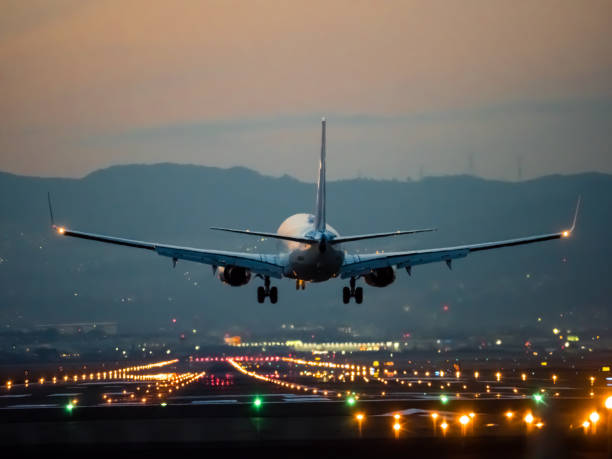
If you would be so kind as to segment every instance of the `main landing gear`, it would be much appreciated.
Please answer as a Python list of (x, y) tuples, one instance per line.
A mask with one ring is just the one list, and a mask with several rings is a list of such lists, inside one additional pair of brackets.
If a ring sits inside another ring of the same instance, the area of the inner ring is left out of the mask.
[(306, 286), (306, 281), (299, 279), (297, 279), (296, 282), (296, 290), (304, 290)]
[(258, 303), (263, 303), (266, 297), (269, 297), (272, 304), (276, 304), (278, 300), (278, 290), (276, 286), (270, 287), (270, 279), (267, 275), (264, 279), (264, 286), (259, 286), (257, 289), (257, 297)]
[(350, 283), (350, 288), (345, 286), (342, 291), (343, 295), (343, 303), (348, 304), (351, 297), (355, 298), (355, 302), (358, 304), (361, 304), (363, 300), (363, 287), (355, 287), (355, 278), (351, 276)]

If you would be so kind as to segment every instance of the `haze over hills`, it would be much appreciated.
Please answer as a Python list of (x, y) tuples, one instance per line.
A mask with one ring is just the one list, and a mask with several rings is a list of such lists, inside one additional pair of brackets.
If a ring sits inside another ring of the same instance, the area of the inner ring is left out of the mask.
[(475, 254), (454, 262), (452, 272), (442, 263), (416, 267), (411, 278), (405, 271), (398, 272), (396, 282), (387, 288), (364, 287), (364, 305), (342, 304), (340, 292), (346, 281), (309, 284), (305, 291), (296, 291), (294, 281), (279, 280), (279, 304), (257, 304), (255, 290), (262, 280), (254, 279), (247, 286), (234, 288), (221, 284), (208, 266), (180, 261), (174, 270), (169, 260), (146, 251), (59, 237), (50, 230), (46, 194), (52, 192), (56, 221), (71, 228), (137, 239), (212, 249), (276, 251), (276, 242), (208, 230), (211, 225), (274, 231), (286, 217), (299, 212), (312, 212), (315, 186), (289, 177), (271, 178), (243, 168), (222, 169), (187, 165), (159, 164), (110, 167), (79, 179), (36, 178), (0, 173), (0, 321), (15, 327), (47, 322), (116, 320), (124, 330), (157, 330), (176, 317), (189, 328), (217, 334), (223, 331), (246, 333), (278, 329), (284, 324), (318, 324), (330, 327), (349, 326), (365, 335), (420, 333), (433, 330), (468, 331), (483, 327), (502, 328), (543, 326), (592, 327), (606, 329), (611, 317), (612, 244), (608, 236), (612, 215), (612, 176), (597, 173), (547, 177), (516, 183), (493, 181), (467, 176), (434, 177), (412, 182), (361, 179), (328, 182), (327, 221), (342, 234), (351, 234), (428, 227), (439, 228), (435, 233), (347, 244), (347, 251), (403, 250), (482, 242), (561, 230), (569, 227), (577, 196), (582, 193), (583, 205), (574, 236), (565, 240)]

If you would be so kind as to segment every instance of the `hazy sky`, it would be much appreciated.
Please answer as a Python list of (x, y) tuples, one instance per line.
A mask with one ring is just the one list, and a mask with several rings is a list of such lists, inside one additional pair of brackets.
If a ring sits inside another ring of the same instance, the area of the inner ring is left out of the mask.
[(176, 162), (220, 166), (244, 165), (271, 175), (289, 174), (305, 180), (314, 181), (319, 144), (319, 118), (328, 115), (328, 173), (331, 178), (362, 176), (390, 178), (418, 177), (422, 167), (426, 175), (473, 172), (486, 177), (517, 179), (517, 158), (522, 157), (523, 177), (593, 170), (612, 172), (612, 1), (524, 1), (490, 0), (402, 1), (289, 1), (167, 1), (3, 0), (0, 18), (0, 170), (31, 175), (78, 177), (110, 164)]

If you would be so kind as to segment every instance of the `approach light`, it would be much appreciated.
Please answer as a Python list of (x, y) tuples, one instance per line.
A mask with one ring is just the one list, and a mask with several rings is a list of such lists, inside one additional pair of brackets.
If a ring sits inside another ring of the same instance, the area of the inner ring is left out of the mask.
[(594, 411), (590, 414), (589, 419), (594, 426), (597, 422), (598, 422), (600, 418), (599, 414), (595, 411)]
[(534, 416), (530, 413), (529, 413), (524, 417), (524, 421), (528, 424), (532, 424), (534, 420)]
[(470, 422), (470, 418), (466, 415), (463, 415), (459, 418), (459, 422), (464, 426), (468, 424)]
[(611, 410), (612, 408), (612, 396), (609, 396), (605, 401), (604, 405), (607, 409)]

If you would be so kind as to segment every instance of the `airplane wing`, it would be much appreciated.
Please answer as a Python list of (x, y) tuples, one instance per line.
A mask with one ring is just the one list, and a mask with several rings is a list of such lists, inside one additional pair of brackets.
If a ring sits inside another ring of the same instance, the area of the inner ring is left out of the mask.
[(549, 234), (539, 235), (507, 240), (458, 246), (454, 247), (398, 252), (380, 253), (356, 255), (346, 255), (340, 274), (342, 278), (355, 277), (367, 274), (373, 270), (388, 267), (406, 268), (409, 274), (412, 266), (443, 261), (450, 267), (453, 259), (463, 258), (474, 252), (527, 244), (569, 237), (575, 228), (580, 202), (579, 198), (574, 217), (573, 224), (569, 230)]
[(168, 245), (152, 242), (133, 240), (73, 230), (53, 224), (52, 227), (61, 235), (131, 247), (154, 251), (159, 255), (171, 258), (174, 264), (179, 260), (186, 260), (216, 266), (237, 266), (248, 269), (253, 273), (278, 278), (282, 278), (283, 268), (277, 255), (209, 250)]

